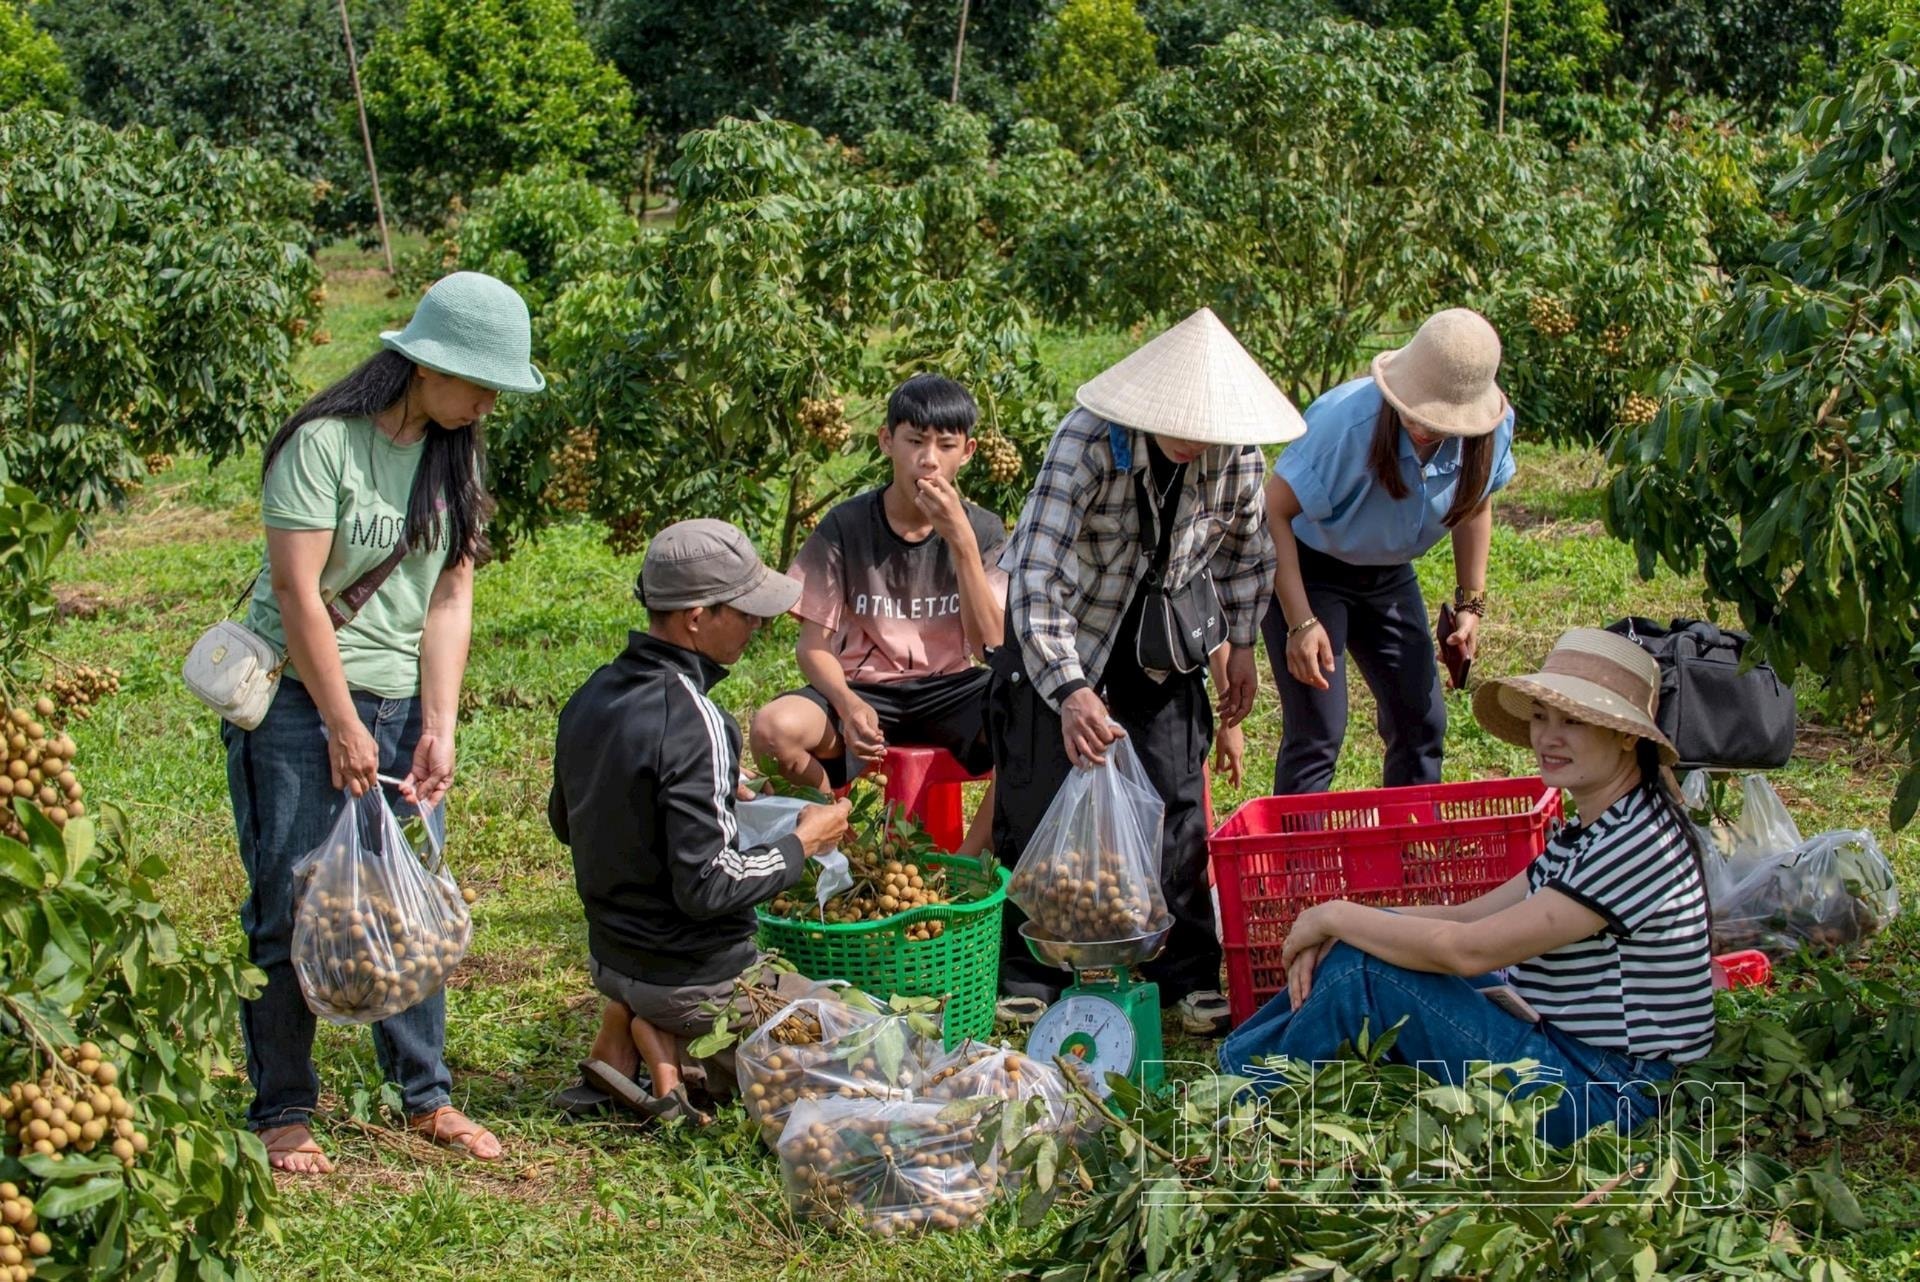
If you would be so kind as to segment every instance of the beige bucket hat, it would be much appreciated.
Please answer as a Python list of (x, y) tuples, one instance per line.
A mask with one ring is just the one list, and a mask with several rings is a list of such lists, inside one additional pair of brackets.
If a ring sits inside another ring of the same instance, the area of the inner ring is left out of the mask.
[(1507, 399), (1495, 380), (1502, 353), (1500, 340), (1492, 325), (1480, 314), (1464, 307), (1440, 311), (1423, 323), (1407, 346), (1379, 353), (1372, 362), (1371, 373), (1384, 398), (1407, 419), (1435, 434), (1463, 437), (1481, 436), (1493, 432), (1509, 410)]
[(1582, 721), (1649, 739), (1659, 746), (1662, 764), (1673, 765), (1678, 754), (1656, 723), (1659, 689), (1659, 669), (1652, 657), (1628, 639), (1600, 629), (1576, 628), (1561, 635), (1538, 673), (1497, 679), (1483, 684), (1476, 692), (1472, 705), (1477, 720), (1489, 733), (1509, 743), (1530, 748), (1530, 723), (1535, 704), (1544, 704)]
[(1110, 422), (1153, 434), (1218, 445), (1272, 444), (1297, 439), (1307, 426), (1296, 408), (1209, 308), (1202, 308), (1081, 386), (1075, 395), (1080, 406)]

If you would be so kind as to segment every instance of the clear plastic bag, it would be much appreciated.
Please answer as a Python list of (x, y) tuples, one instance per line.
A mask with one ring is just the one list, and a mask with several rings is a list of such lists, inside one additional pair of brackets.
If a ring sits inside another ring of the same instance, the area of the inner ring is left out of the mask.
[(1161, 928), (1168, 916), (1160, 883), (1161, 839), (1164, 808), (1127, 738), (1120, 738), (1108, 747), (1105, 766), (1076, 768), (1062, 784), (1017, 863), (1008, 896), (1041, 929), (1058, 940), (1096, 942), (1137, 937)]
[(904, 1017), (880, 1015), (856, 1009), (831, 996), (809, 996), (793, 1001), (772, 1016), (740, 1044), (735, 1060), (747, 1110), (769, 1145), (776, 1145), (796, 1104), (809, 1100), (841, 1099), (882, 1102), (910, 1099), (928, 1058), (938, 1047), (913, 1031)]
[(292, 961), (310, 1009), (339, 1025), (370, 1023), (406, 1011), (437, 992), (465, 954), (471, 935), (471, 918), (461, 890), (445, 867), (440, 833), (431, 819), (423, 823), (428, 849), (425, 858), (416, 853), (380, 786), (355, 799), (349, 794), (329, 838), (294, 866), (295, 902)]
[[(1037, 1116), (1030, 1114), (1021, 1134), (1052, 1133), (1069, 1145), (1085, 1132), (1072, 1089), (1058, 1068), (1007, 1047), (969, 1041), (937, 1061), (929, 1063), (917, 1098), (945, 1103), (982, 1098), (1042, 1101), (1043, 1110)], [(1015, 1184), (1003, 1168), (1004, 1146), (997, 1144), (990, 1162), (997, 1179), (1011, 1187)]]
[[(744, 849), (769, 844), (795, 831), (800, 815), (813, 804), (803, 798), (779, 795), (766, 795), (735, 804), (739, 846)], [(820, 868), (815, 887), (816, 901), (821, 907), (835, 895), (853, 886), (854, 881), (846, 855), (835, 849), (813, 858)]]
[(1891, 865), (1869, 832), (1838, 830), (1824, 833), (1781, 851), (1708, 858), (1708, 882), (1712, 916), (1713, 950), (1717, 953), (1756, 948), (1777, 960), (1795, 953), (1803, 944), (1817, 954), (1844, 953), (1878, 932), (1898, 914), (1898, 894)]
[(976, 1223), (991, 1205), (998, 1185), (991, 1165), (982, 1169), (974, 1160), (979, 1116), (943, 1120), (946, 1103), (928, 1100), (880, 1103), (864, 1100), (804, 1100), (795, 1107), (777, 1144), (784, 1185), (792, 1208), (802, 1216), (837, 1221), (849, 1219), (884, 1237), (924, 1229), (956, 1230)]
[(1748, 774), (1741, 780), (1742, 806), (1740, 816), (1729, 826), (1732, 858), (1770, 858), (1792, 851), (1803, 843), (1803, 836), (1783, 801), (1768, 780), (1758, 774)]

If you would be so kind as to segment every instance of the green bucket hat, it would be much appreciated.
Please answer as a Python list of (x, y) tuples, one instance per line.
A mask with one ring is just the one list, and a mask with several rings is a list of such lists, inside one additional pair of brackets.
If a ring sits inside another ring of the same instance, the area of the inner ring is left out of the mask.
[(461, 271), (442, 278), (427, 291), (404, 330), (381, 332), (382, 347), (397, 351), (417, 365), (501, 392), (532, 393), (543, 391), (547, 380), (530, 362), (530, 323), (527, 305), (511, 286), (484, 273)]

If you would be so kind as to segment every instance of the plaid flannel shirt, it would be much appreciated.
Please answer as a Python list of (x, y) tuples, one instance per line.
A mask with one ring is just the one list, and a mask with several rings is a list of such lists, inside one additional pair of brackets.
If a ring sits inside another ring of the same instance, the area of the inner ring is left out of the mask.
[[(1144, 433), (1110, 423), (1077, 407), (1054, 433), (1034, 488), (999, 563), (1009, 574), (1008, 621), (1020, 644), (1025, 670), (1041, 694), (1056, 708), (1077, 689), (1098, 683), (1113, 650), (1116, 631), (1151, 562), (1152, 551), (1141, 535), (1134, 476), (1148, 466)], [(1176, 503), (1177, 521), (1167, 576), (1168, 589), (1177, 591), (1204, 568), (1211, 568), (1233, 646), (1253, 646), (1272, 587), (1277, 559), (1265, 518), (1263, 484), (1267, 465), (1258, 447), (1210, 447), (1191, 465)]]

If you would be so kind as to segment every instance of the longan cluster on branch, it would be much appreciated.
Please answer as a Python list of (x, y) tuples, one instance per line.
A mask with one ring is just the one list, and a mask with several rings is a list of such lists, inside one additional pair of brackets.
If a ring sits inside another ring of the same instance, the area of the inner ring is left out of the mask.
[(0, 1182), (0, 1282), (28, 1282), (36, 1273), (36, 1260), (52, 1253), (53, 1245), (48, 1234), (40, 1230), (35, 1205), (13, 1182)]
[[(58, 711), (52, 700), (43, 695), (30, 707), (12, 707), (0, 704), (4, 716), (5, 748), (4, 776), (0, 776), (0, 789), (10, 790), (12, 798), (27, 799), (37, 806), (55, 826), (64, 828), (69, 819), (85, 815), (84, 790), (72, 766), (78, 747), (66, 733), (50, 734), (46, 722)], [(17, 840), (25, 840), (19, 821), (10, 805), (5, 808), (0, 831)]]
[(20, 1155), (37, 1154), (59, 1161), (69, 1152), (86, 1155), (103, 1145), (127, 1167), (148, 1151), (148, 1141), (133, 1122), (133, 1106), (120, 1091), (118, 1068), (104, 1058), (98, 1045), (88, 1042), (61, 1052), (70, 1073), (49, 1069), (37, 1081), (15, 1082), (0, 1099), (0, 1114), (12, 1151)]

